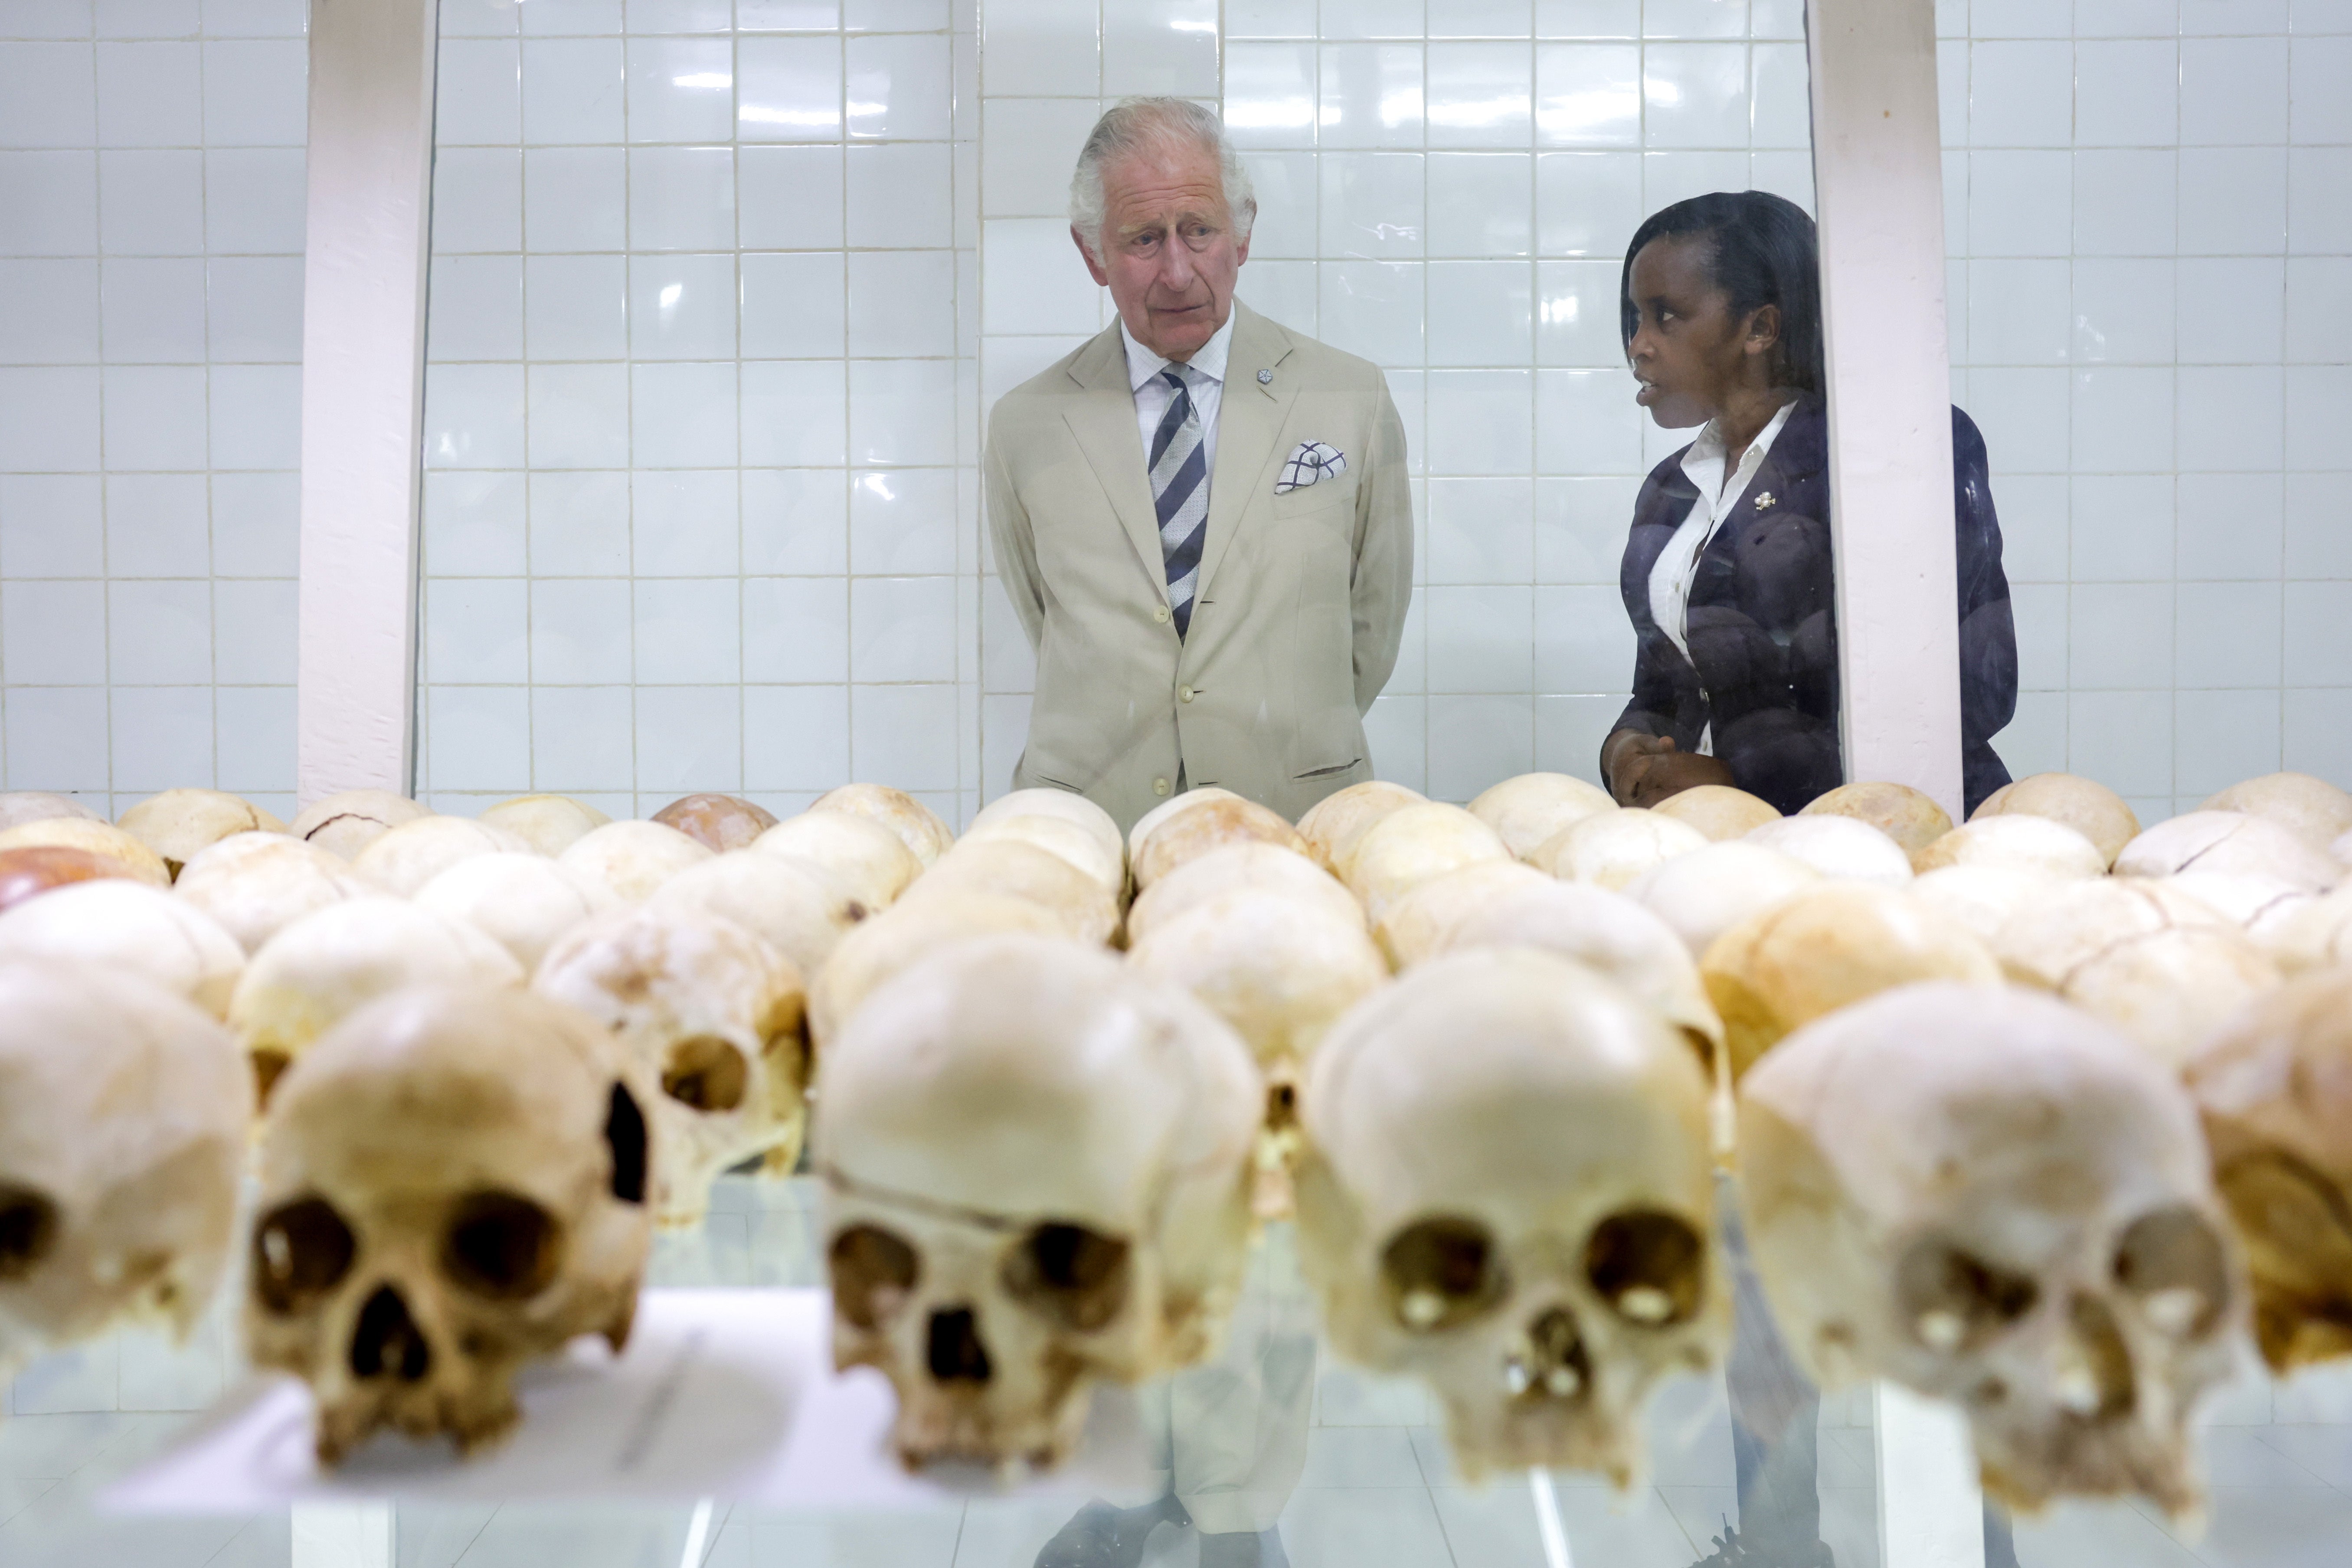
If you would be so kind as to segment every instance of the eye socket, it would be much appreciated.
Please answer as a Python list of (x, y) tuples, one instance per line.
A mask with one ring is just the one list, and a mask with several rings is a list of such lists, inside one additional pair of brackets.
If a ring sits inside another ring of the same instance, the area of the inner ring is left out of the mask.
[(670, 1047), (663, 1068), (662, 1087), (667, 1096), (697, 1110), (710, 1113), (731, 1110), (741, 1105), (748, 1088), (749, 1069), (742, 1052), (726, 1039), (706, 1035), (681, 1039)]
[(518, 1300), (536, 1295), (556, 1278), (562, 1257), (561, 1224), (539, 1205), (510, 1192), (481, 1191), (462, 1198), (445, 1234), (440, 1265), (454, 1281), (472, 1293), (493, 1300)]
[(2029, 1276), (1985, 1261), (1937, 1237), (1916, 1242), (1898, 1265), (1896, 1282), (1897, 1303), (1917, 1341), (1931, 1351), (1946, 1353), (1977, 1348), (2032, 1310), (2040, 1300), (2039, 1285)]
[(1033, 1228), (1006, 1259), (1003, 1275), (1005, 1288), (1013, 1297), (1073, 1331), (1093, 1332), (1112, 1322), (1125, 1304), (1130, 1287), (1130, 1249), (1127, 1242), (1071, 1223), (1046, 1223)]
[(263, 1217), (255, 1228), (251, 1268), (255, 1292), (268, 1310), (282, 1316), (305, 1310), (335, 1288), (349, 1271), (356, 1254), (356, 1239), (334, 1206), (315, 1194), (282, 1205)]
[(1584, 1261), (1589, 1282), (1620, 1316), (1639, 1326), (1655, 1328), (1685, 1322), (1697, 1313), (1704, 1293), (1706, 1264), (1705, 1240), (1692, 1226), (1672, 1214), (1656, 1210), (1632, 1210), (1605, 1218), (1588, 1239)]
[(860, 1330), (872, 1331), (897, 1312), (918, 1281), (920, 1263), (912, 1247), (899, 1237), (878, 1226), (860, 1225), (846, 1228), (835, 1236), (828, 1250), (829, 1273), (836, 1312)]
[(611, 1158), (610, 1191), (617, 1200), (633, 1205), (644, 1203), (647, 1163), (647, 1132), (643, 1114), (634, 1097), (624, 1084), (616, 1082), (611, 1091), (604, 1137)]
[(58, 1229), (56, 1205), (47, 1195), (27, 1187), (0, 1184), (0, 1283), (26, 1279), (55, 1246)]
[(2182, 1205), (2143, 1215), (2127, 1227), (2118, 1244), (2113, 1264), (2116, 1284), (2137, 1300), (2151, 1325), (2174, 1337), (2201, 1336), (2213, 1327), (2229, 1298), (2229, 1270), (2224, 1243), (2205, 1216)]
[(1476, 1220), (1459, 1216), (1433, 1216), (1407, 1226), (1391, 1238), (1382, 1252), (1381, 1275), (1390, 1314), (1406, 1331), (1417, 1333), (1450, 1331), (1479, 1318), (1500, 1301), (1508, 1289), (1508, 1278), (1490, 1232)]

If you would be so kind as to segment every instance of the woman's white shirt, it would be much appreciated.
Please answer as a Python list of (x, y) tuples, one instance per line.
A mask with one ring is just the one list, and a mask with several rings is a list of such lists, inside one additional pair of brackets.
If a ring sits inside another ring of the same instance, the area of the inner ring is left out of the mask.
[[(1797, 405), (1793, 400), (1782, 405), (1742, 455), (1737, 468), (1726, 475), (1727, 455), (1717, 420), (1707, 423), (1685, 454), (1680, 467), (1696, 489), (1698, 498), (1654, 563), (1649, 580), (1650, 607), (1654, 622), (1688, 660), (1687, 607), (1697, 563), (1717, 529), (1748, 485)], [(1701, 754), (1711, 754), (1711, 726), (1698, 746)]]

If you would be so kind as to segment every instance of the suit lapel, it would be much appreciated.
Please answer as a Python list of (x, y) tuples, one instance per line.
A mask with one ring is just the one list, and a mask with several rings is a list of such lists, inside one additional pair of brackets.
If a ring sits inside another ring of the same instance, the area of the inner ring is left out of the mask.
[(1247, 509), (1264, 489), (1269, 495), (1275, 448), (1297, 390), (1295, 379), (1276, 375), (1271, 384), (1260, 382), (1259, 371), (1276, 369), (1292, 352), (1287, 337), (1278, 326), (1235, 300), (1235, 324), (1228, 357), (1221, 406), (1216, 464), (1212, 475), (1207, 531), (1196, 596), (1203, 599)]
[(1121, 338), (1116, 322), (1091, 342), (1067, 373), (1083, 392), (1070, 405), (1066, 419), (1163, 601), (1167, 595), (1165, 563)]

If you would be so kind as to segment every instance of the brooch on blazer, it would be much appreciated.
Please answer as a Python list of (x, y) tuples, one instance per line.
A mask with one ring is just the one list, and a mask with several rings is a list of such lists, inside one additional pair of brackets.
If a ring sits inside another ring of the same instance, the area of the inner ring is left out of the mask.
[(1769, 490), (1759, 493), (1754, 500), (1754, 506), (1759, 510), (1769, 509), (1777, 503), (1773, 496)]
[(1283, 494), (1315, 484), (1324, 477), (1339, 475), (1347, 470), (1344, 453), (1321, 442), (1302, 442), (1289, 457), (1274, 488), (1276, 494)]

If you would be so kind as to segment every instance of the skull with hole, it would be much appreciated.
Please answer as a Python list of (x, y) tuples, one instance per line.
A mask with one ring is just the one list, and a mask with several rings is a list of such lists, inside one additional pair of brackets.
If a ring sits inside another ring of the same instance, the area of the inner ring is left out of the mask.
[(546, 954), (531, 984), (534, 990), (565, 1003), (608, 1027), (663, 1092), (646, 1107), (659, 1134), (660, 1156), (651, 1172), (656, 1214), (664, 1226), (691, 1226), (707, 1212), (711, 1184), (721, 1171), (752, 1156), (775, 1152), (771, 1165), (790, 1171), (804, 1133), (810, 1059), (803, 1023), (803, 984), (800, 973), (767, 942), (730, 920), (700, 909), (646, 906), (619, 910), (575, 929)]
[(1617, 809), (1617, 802), (1604, 790), (1581, 779), (1552, 772), (1520, 774), (1491, 786), (1471, 801), (1466, 808), (1496, 831), (1513, 856), (1525, 860), (1536, 847), (1575, 821), (1595, 813)]
[(1426, 796), (1405, 786), (1374, 779), (1344, 788), (1324, 798), (1301, 816), (1297, 826), (1313, 858), (1336, 876), (1345, 877), (1344, 869), (1362, 836), (1386, 816), (1404, 806), (1426, 803)]
[(2337, 967), (2298, 976), (2250, 1007), (2200, 1047), (2185, 1068), (2184, 1079), (2201, 1115), (2216, 1177), (2247, 1254), (2257, 1342), (2271, 1368), (2283, 1375), (2300, 1366), (2352, 1356), (2352, 970)]
[(226, 1030), (193, 1005), (131, 975), (47, 958), (39, 963), (0, 961), (0, 1381), (33, 1352), (94, 1336), (123, 1319), (157, 1318), (184, 1335), (205, 1313), (227, 1263), (251, 1105), (250, 1079)]
[(2017, 990), (1932, 984), (1905, 987), (1821, 1019), (1783, 1042), (1741, 1085), (1739, 1114), (1743, 1201), (1758, 1269), (1790, 1350), (1825, 1388), (1881, 1377), (1960, 1405), (1969, 1421), (1987, 1490), (2013, 1508), (2033, 1510), (2057, 1497), (2142, 1493), (2177, 1516), (2199, 1502), (2187, 1426), (2200, 1396), (2233, 1374), (2242, 1360), (2247, 1292), (2190, 1100), (2164, 1067), (2116, 1029), (2053, 999)]
[(429, 808), (414, 800), (387, 791), (359, 788), (332, 795), (305, 807), (289, 826), (290, 835), (349, 860), (393, 827), (432, 815)]
[(611, 818), (598, 808), (560, 795), (541, 794), (510, 798), (483, 810), (478, 820), (521, 837), (534, 852), (551, 858), (558, 857), (585, 835), (610, 823)]
[(833, 812), (863, 816), (892, 830), (925, 867), (930, 866), (953, 840), (954, 836), (937, 814), (908, 794), (889, 786), (868, 784), (852, 784), (837, 787), (818, 797), (808, 809), (814, 812)]
[(1909, 855), (1915, 855), (1953, 827), (1949, 815), (1932, 797), (1911, 786), (1891, 782), (1864, 781), (1842, 785), (1812, 799), (1797, 815), (1845, 816), (1862, 821), (1886, 834)]
[(2136, 814), (2116, 792), (2090, 779), (2064, 773), (2045, 773), (2017, 780), (1995, 791), (1979, 804), (1970, 821), (1979, 821), (2007, 815), (2035, 816), (2075, 829), (2091, 841), (2109, 865), (2140, 829)]
[(1244, 1046), (1197, 1001), (1130, 971), (1108, 953), (1054, 938), (1010, 935), (951, 943), (900, 974), (856, 1014), (828, 1056), (814, 1134), (834, 1302), (836, 1364), (877, 1366), (899, 1394), (894, 1446), (910, 1467), (951, 1458), (1049, 1465), (1067, 1454), (1084, 1420), (1086, 1385), (1099, 1378), (1129, 1384), (1192, 1363), (1212, 1352), (1238, 1293), (1250, 1237), (1250, 1168), (1264, 1093)]
[(778, 821), (774, 815), (754, 803), (724, 794), (702, 793), (681, 797), (661, 809), (650, 820), (677, 828), (718, 854), (748, 847)]
[(206, 847), (234, 834), (250, 831), (285, 833), (288, 827), (274, 816), (233, 795), (207, 789), (176, 787), (143, 800), (126, 811), (116, 825), (145, 844), (164, 860), (168, 871), (175, 879), (185, 863)]
[(332, 903), (287, 925), (250, 958), (230, 998), (226, 1021), (252, 1064), (261, 1100), (268, 1104), (278, 1077), (330, 1027), (367, 1001), (403, 987), (418, 984), (472, 982), (520, 985), (526, 977), (511, 954), (482, 932), (404, 900), (380, 896)]
[(602, 1333), (616, 1352), (626, 1342), (651, 1237), (647, 1163), (660, 1149), (644, 1111), (648, 1089), (637, 1068), (593, 1021), (550, 999), (514, 988), (421, 985), (379, 999), (346, 1018), (288, 1073), (264, 1132), (245, 1312), (246, 1342), (254, 1364), (301, 1376), (317, 1397), (317, 1454), (331, 1465), (380, 1427), (421, 1438), (446, 1433), (464, 1452), (499, 1438), (520, 1419), (511, 1383), (517, 1368), (584, 1333)]
[(250, 957), (285, 927), (321, 908), (354, 899), (382, 897), (382, 889), (357, 873), (343, 858), (289, 836), (255, 832), (235, 835), (204, 849), (185, 864), (173, 888), (174, 896), (195, 906), (218, 922)]
[(1372, 1370), (1421, 1377), (1443, 1400), (1455, 1459), (1468, 1475), (1535, 1465), (1599, 1470), (1626, 1488), (1643, 1465), (1642, 1408), (1660, 1375), (1710, 1365), (1727, 1336), (1730, 1300), (1710, 1226), (1714, 1197), (1706, 1081), (1687, 1047), (1649, 1006), (1580, 964), (1548, 952), (1480, 950), (1433, 958), (1350, 1012), (1326, 1039), (1307, 1084), (1302, 1110), (1308, 1148), (1297, 1177), (1300, 1267), (1320, 1297), (1334, 1349)]

